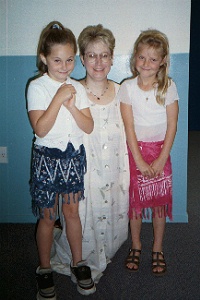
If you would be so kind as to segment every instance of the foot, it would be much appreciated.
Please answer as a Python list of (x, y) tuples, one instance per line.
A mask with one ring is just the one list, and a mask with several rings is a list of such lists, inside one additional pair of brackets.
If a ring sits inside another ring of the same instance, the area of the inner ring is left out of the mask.
[(125, 266), (128, 270), (133, 271), (138, 271), (140, 262), (140, 258), (141, 250), (137, 249), (131, 249), (130, 248), (129, 253), (125, 261)]
[(52, 271), (51, 269), (41, 269), (39, 266), (36, 271), (36, 280), (37, 278), (38, 287), (37, 300), (56, 300), (55, 288), (53, 280), (53, 276)]
[(77, 283), (77, 289), (80, 294), (84, 295), (88, 295), (92, 294), (96, 291), (96, 287), (93, 280), (91, 276), (91, 271), (90, 267), (86, 265), (86, 261), (82, 261), (76, 264), (78, 265), (75, 266), (70, 266), (71, 272), (71, 278), (74, 283)]
[(161, 252), (154, 252), (153, 250), (152, 255), (152, 270), (153, 274), (158, 276), (162, 275), (166, 272), (167, 268), (166, 267), (166, 263), (164, 258), (164, 254), (161, 250)]

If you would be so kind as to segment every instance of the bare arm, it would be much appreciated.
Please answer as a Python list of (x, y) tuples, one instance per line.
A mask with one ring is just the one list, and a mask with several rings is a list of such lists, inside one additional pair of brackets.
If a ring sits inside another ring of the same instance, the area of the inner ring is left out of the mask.
[(143, 159), (141, 153), (139, 149), (137, 140), (134, 128), (134, 119), (132, 111), (132, 106), (124, 103), (121, 103), (120, 105), (122, 117), (124, 123), (126, 135), (127, 142), (131, 151), (136, 164), (143, 176), (149, 177), (150, 178), (154, 177), (154, 172), (151, 166), (146, 163)]
[(167, 119), (167, 129), (164, 141), (163, 147), (159, 156), (151, 165), (153, 167), (155, 174), (155, 176), (160, 175), (163, 171), (166, 162), (168, 158), (173, 144), (177, 129), (178, 113), (179, 110), (178, 105), (178, 101), (176, 101), (166, 107)]
[(35, 110), (29, 111), (29, 117), (32, 127), (34, 131), (39, 137), (43, 137), (46, 136), (53, 126), (56, 120), (59, 111), (61, 106), (64, 102), (69, 100), (73, 97), (76, 92), (73, 86), (68, 84), (69, 85), (63, 84), (58, 90), (54, 97), (53, 98), (49, 106), (46, 111), (39, 110)]
[(91, 109), (87, 108), (80, 110), (75, 106), (73, 106), (67, 109), (71, 112), (71, 113), (75, 120), (79, 128), (85, 132), (85, 133), (90, 134), (93, 130), (94, 124), (93, 119), (91, 115), (90, 110)]

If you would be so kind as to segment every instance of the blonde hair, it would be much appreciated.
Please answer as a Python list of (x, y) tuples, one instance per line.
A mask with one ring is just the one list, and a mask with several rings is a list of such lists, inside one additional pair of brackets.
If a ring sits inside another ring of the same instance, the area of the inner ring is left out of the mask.
[(76, 54), (77, 50), (76, 38), (70, 29), (64, 27), (60, 22), (56, 21), (52, 21), (42, 30), (39, 41), (37, 51), (37, 66), (40, 74), (44, 74), (48, 71), (47, 67), (43, 62), (40, 57), (40, 54), (43, 54), (46, 58), (51, 52), (51, 48), (56, 44), (60, 44), (64, 45), (69, 43), (73, 48), (74, 50), (74, 55)]
[(142, 31), (138, 38), (137, 39), (134, 45), (133, 52), (130, 61), (130, 66), (134, 79), (137, 75), (138, 77), (138, 72), (135, 66), (136, 62), (136, 55), (140, 46), (142, 45), (146, 45), (153, 48), (154, 50), (158, 51), (164, 61), (163, 65), (161, 65), (159, 70), (156, 76), (157, 80), (156, 82), (157, 86), (157, 89), (156, 100), (159, 104), (164, 105), (165, 103), (165, 99), (166, 93), (168, 88), (171, 83), (171, 80), (168, 73), (169, 71), (169, 44), (167, 36), (163, 33), (155, 29), (147, 29), (149, 30)]
[(112, 57), (113, 55), (113, 54), (115, 46), (115, 39), (112, 32), (108, 29), (104, 28), (101, 24), (99, 24), (94, 26), (90, 25), (83, 29), (78, 38), (78, 43), (80, 54), (80, 55), (84, 56), (86, 48), (87, 48), (88, 44), (93, 42), (100, 41), (101, 41), (107, 45), (110, 51)]

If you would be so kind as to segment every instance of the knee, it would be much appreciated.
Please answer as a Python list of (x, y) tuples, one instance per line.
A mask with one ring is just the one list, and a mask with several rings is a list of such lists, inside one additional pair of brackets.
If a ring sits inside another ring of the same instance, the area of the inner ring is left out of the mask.
[(66, 222), (70, 220), (77, 220), (79, 218), (79, 214), (78, 211), (72, 211), (70, 210), (66, 212), (63, 212), (64, 216)]
[(44, 209), (44, 212), (40, 220), (40, 221), (44, 223), (50, 227), (53, 227), (55, 222), (56, 217), (56, 213), (55, 213), (54, 209)]

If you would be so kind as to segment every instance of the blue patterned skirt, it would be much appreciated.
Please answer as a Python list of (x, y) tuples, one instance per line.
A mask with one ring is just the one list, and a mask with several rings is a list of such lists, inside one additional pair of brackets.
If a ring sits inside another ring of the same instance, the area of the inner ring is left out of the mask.
[(68, 194), (68, 203), (70, 203), (70, 199), (69, 194), (74, 194), (79, 193), (79, 200), (84, 199), (84, 175), (86, 172), (86, 156), (85, 149), (83, 145), (80, 146), (78, 150), (75, 150), (73, 144), (69, 142), (65, 151), (64, 152), (56, 148), (49, 148), (42, 146), (34, 145), (33, 150), (31, 171), (32, 175), (30, 183), (30, 190), (32, 198), (32, 208), (34, 216), (41, 216), (42, 212), (44, 208), (53, 208), (55, 204), (56, 194)]

